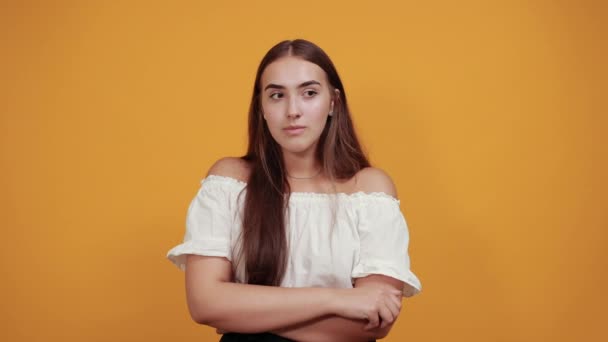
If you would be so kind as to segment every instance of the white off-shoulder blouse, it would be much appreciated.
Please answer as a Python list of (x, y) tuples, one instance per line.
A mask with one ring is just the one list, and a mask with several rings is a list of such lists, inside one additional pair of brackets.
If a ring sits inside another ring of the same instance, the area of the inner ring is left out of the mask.
[[(376, 274), (388, 276), (405, 282), (403, 296), (410, 297), (421, 291), (421, 282), (410, 269), (410, 260), (408, 252), (409, 234), (407, 223), (400, 209), (400, 200), (382, 192), (334, 193), (292, 192), (289, 199), (286, 223), (289, 251), (286, 271), (281, 287), (319, 287), (352, 288), (355, 278)], [(186, 254), (224, 257), (232, 261), (242, 227), (243, 209), (247, 183), (226, 176), (210, 175), (202, 180), (200, 188), (191, 202), (187, 212), (184, 241), (167, 252), (167, 258), (182, 270), (185, 270)], [(242, 271), (234, 270), (236, 282), (245, 283), (245, 277)]]

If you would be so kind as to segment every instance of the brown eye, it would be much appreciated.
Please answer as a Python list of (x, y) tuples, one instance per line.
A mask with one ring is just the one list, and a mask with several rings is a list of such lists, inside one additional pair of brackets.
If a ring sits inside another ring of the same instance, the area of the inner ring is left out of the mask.
[(316, 91), (312, 90), (307, 90), (309, 91), (305, 91), (305, 94), (310, 97), (312, 97), (318, 94)]
[[(269, 97), (273, 99), (277, 99), (282, 97), (284, 95), (280, 93), (274, 93), (269, 96)], [(280, 97), (275, 97), (275, 95), (277, 95)]]

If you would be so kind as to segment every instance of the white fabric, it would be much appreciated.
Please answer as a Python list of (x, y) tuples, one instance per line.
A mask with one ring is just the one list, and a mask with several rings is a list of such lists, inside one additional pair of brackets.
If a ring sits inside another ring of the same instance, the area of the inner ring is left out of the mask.
[[(290, 251), (287, 268), (281, 287), (320, 287), (353, 288), (354, 279), (372, 274), (386, 275), (405, 282), (403, 293), (407, 298), (421, 292), (421, 283), (414, 273), (410, 271), (410, 261), (408, 253), (409, 235), (406, 221), (400, 210), (400, 201), (383, 192), (344, 194), (346, 193), (330, 194), (304, 192), (292, 192), (289, 201), (286, 223)], [(233, 178), (215, 175), (210, 175), (201, 181), (201, 187), (188, 208), (184, 241), (167, 252), (167, 258), (182, 270), (185, 270), (186, 254), (226, 257), (231, 262), (242, 227), (243, 204), (246, 192), (246, 183)], [(236, 282), (244, 283), (242, 272), (235, 271)]]

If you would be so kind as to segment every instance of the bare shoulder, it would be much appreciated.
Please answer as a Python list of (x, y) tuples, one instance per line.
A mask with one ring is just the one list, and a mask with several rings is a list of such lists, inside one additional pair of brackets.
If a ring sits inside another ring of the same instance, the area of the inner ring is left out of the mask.
[(207, 174), (208, 175), (215, 175), (233, 178), (244, 182), (248, 182), (250, 171), (250, 167), (249, 162), (241, 158), (237, 157), (223, 157), (218, 160), (212, 165)]
[(380, 168), (372, 167), (368, 167), (361, 170), (354, 176), (355, 180), (355, 191), (362, 191), (367, 193), (376, 192), (383, 192), (396, 198), (398, 197), (396, 187), (390, 175)]

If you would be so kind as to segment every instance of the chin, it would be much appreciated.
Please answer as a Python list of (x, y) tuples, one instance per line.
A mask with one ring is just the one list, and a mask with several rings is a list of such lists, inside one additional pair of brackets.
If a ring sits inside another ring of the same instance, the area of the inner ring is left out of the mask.
[(287, 147), (283, 147), (283, 150), (287, 152), (294, 153), (294, 154), (303, 153), (310, 149), (311, 146), (307, 146), (307, 147)]
[(295, 144), (291, 143), (293, 144), (281, 144), (282, 149), (287, 152), (292, 153), (302, 153), (307, 151), (314, 147), (314, 144)]

